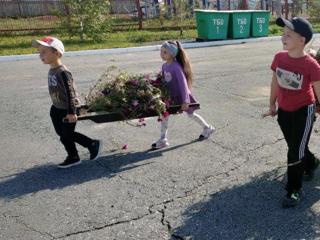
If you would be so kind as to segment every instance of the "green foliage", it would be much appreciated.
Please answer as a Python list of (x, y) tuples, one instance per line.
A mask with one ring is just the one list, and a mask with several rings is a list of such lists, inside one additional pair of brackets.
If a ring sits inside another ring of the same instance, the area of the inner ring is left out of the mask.
[(90, 88), (89, 94), (85, 97), (86, 103), (89, 107), (89, 111), (99, 111), (116, 112), (122, 114), (126, 119), (138, 118), (144, 114), (151, 113), (161, 116), (166, 110), (166, 103), (169, 102), (169, 93), (160, 73), (158, 74), (131, 74), (121, 71), (116, 67), (110, 67), (101, 77), (94, 86)]
[(99, 41), (106, 37), (106, 36), (110, 30), (110, 26), (109, 7), (110, 7), (109, 0), (64, 0), (67, 7), (67, 16), (61, 16), (62, 24), (63, 27), (68, 30), (69, 35), (72, 36), (75, 34), (79, 35), (81, 40), (87, 39), (91, 39), (95, 41)]
[(283, 30), (282, 29), (281, 27), (275, 25), (271, 25), (270, 27), (269, 25), (269, 34), (272, 35), (281, 35)]
[[(115, 32), (111, 32), (105, 38), (98, 42), (90, 39), (81, 41), (79, 35), (70, 36), (56, 32), (51, 32), (50, 35), (57, 37), (63, 42), (67, 51), (72, 51), (96, 49), (131, 47), (140, 46), (147, 44), (161, 44), (163, 40), (173, 39), (180, 40), (196, 38), (197, 34), (195, 30), (185, 30), (183, 37), (180, 36), (180, 32), (176, 30), (172, 31), (137, 31)], [(36, 35), (14, 35), (0, 36), (0, 55), (7, 55), (26, 54), (35, 53), (38, 51), (31, 46), (32, 39), (39, 39), (43, 37), (43, 34), (38, 34)]]
[(292, 17), (299, 16), (300, 12), (301, 12), (303, 3), (305, 1), (301, 0), (292, 0), (292, 1), (291, 11)]
[(309, 11), (310, 17), (317, 19), (320, 19), (320, 2), (317, 0), (315, 0), (310, 3)]

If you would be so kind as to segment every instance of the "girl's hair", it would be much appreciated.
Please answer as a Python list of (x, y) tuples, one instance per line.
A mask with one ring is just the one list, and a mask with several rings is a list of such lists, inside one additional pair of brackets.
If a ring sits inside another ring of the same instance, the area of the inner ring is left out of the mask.
[(177, 46), (178, 48), (178, 52), (176, 58), (177, 62), (182, 66), (184, 74), (185, 74), (187, 81), (187, 82), (189, 89), (191, 89), (193, 80), (192, 71), (192, 70), (189, 58), (185, 51), (182, 47), (180, 42), (178, 41), (168, 41), (168, 42)]

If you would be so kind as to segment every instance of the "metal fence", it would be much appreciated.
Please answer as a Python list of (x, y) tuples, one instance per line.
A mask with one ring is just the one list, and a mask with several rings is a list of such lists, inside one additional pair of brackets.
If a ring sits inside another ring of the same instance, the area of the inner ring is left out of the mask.
[[(55, 29), (61, 26), (59, 16), (67, 15), (70, 10), (63, 0), (0, 0), (0, 32), (4, 33), (17, 32), (51, 30)], [(110, 0), (110, 13), (113, 18), (123, 18), (132, 20), (137, 17), (136, 0)], [(136, 25), (138, 25), (138, 20), (136, 20)]]
[[(29, 17), (51, 15), (57, 13), (66, 13), (66, 6), (62, 0), (0, 0), (0, 17)], [(161, 5), (165, 5), (172, 9), (179, 8), (180, 2), (171, 0), (140, 0), (140, 4), (144, 17), (155, 17), (159, 13), (159, 9)], [(220, 9), (236, 9), (240, 0), (187, 0), (183, 1), (185, 5), (190, 5), (193, 9), (194, 7), (201, 8), (212, 9), (216, 9), (219, 1)], [(136, 0), (110, 0), (110, 14), (127, 14), (131, 15), (137, 12), (136, 5)], [(259, 2), (262, 0), (248, 0), (251, 8), (254, 8), (257, 2)]]
[(47, 1), (41, 0), (42, 1), (36, 0), (19, 0), (15, 1), (7, 0), (1, 0), (0, 3), (0, 17), (4, 18), (5, 17), (15, 17), (13, 18), (22, 17), (29, 17), (40, 16), (53, 15), (57, 13), (65, 12), (65, 5), (62, 1), (58, 0), (45, 0)]
[[(57, 13), (61, 14), (66, 14), (66, 9), (67, 7), (63, 0), (0, 0), (0, 17), (30, 17), (39, 16), (52, 15)], [(130, 14), (136, 11), (136, 0), (110, 0), (110, 14)], [(149, 2), (150, 0), (145, 1)]]
[[(141, 24), (142, 19), (157, 18), (161, 15), (168, 18), (176, 16), (180, 18), (193, 18), (193, 8), (214, 9), (226, 10), (229, 9), (237, 9), (241, 0), (140, 0), (138, 6), (136, 0), (110, 0), (110, 13), (113, 19), (120, 19), (114, 29), (120, 28), (122, 30), (133, 28), (137, 29), (140, 21)], [(60, 19), (56, 16), (66, 14), (70, 11), (63, 0), (0, 0), (0, 32), (38, 31), (41, 30), (52, 30), (60, 26)], [(276, 0), (247, 0), (249, 9), (267, 9), (273, 11)], [(309, 0), (298, 0), (305, 3), (301, 7), (305, 9)]]

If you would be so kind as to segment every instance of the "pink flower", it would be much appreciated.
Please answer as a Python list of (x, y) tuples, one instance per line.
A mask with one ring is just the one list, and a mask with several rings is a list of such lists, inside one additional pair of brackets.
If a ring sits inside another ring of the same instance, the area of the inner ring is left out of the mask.
[(122, 148), (124, 150), (126, 150), (128, 148), (127, 144), (124, 144)]
[(171, 101), (169, 100), (164, 100), (164, 102), (166, 106), (167, 107), (171, 105)]
[(169, 111), (168, 113), (167, 111), (162, 114), (162, 115), (164, 119), (168, 118), (170, 114), (169, 115)]
[(146, 126), (145, 119), (144, 118), (140, 118), (138, 121), (138, 126)]
[(158, 79), (151, 81), (151, 84), (156, 87), (163, 85), (162, 84), (161, 78), (160, 80)]
[(146, 80), (150, 80), (150, 74), (145, 74), (144, 77)]
[(138, 86), (139, 85), (139, 81), (137, 80), (131, 80), (130, 83), (135, 86)]
[(139, 105), (139, 101), (137, 100), (133, 100), (132, 103), (132, 105), (136, 107), (137, 106)]

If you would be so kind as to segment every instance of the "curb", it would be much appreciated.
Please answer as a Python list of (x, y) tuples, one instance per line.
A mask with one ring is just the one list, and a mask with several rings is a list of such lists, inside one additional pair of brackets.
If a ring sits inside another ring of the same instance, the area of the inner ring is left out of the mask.
[[(108, 49), (90, 50), (86, 50), (66, 52), (63, 57), (82, 56), (92, 55), (115, 54), (132, 53), (139, 52), (156, 51), (160, 50), (161, 45), (155, 45), (151, 46), (136, 47), (126, 48), (118, 48)], [(219, 41), (197, 42), (187, 42), (182, 44), (185, 49), (192, 48), (197, 48), (217, 46), (230, 45), (258, 42), (277, 41), (281, 40), (281, 36), (276, 36), (274, 37), (248, 38), (246, 39), (224, 40)], [(7, 62), (25, 60), (30, 60), (39, 58), (38, 54), (27, 54), (25, 55), (18, 55), (0, 56), (0, 62)], [(314, 38), (320, 37), (320, 34), (314, 34)]]

